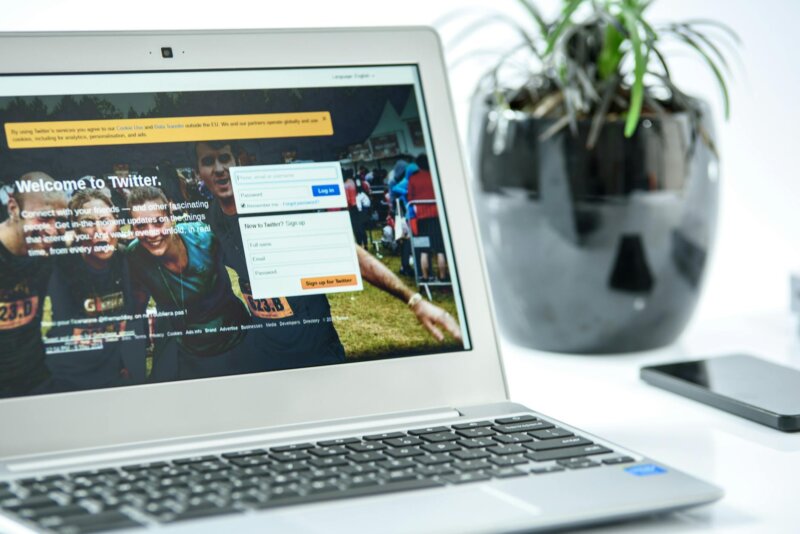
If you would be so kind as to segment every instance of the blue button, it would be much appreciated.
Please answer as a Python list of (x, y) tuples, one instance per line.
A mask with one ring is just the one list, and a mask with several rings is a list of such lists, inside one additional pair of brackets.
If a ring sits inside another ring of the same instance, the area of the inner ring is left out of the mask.
[(666, 469), (654, 464), (643, 464), (639, 465), (636, 465), (626, 468), (625, 471), (633, 475), (641, 477), (662, 474), (667, 472)]
[(325, 196), (336, 196), (340, 194), (340, 189), (338, 184), (333, 184), (329, 185), (316, 185), (312, 186), (312, 194), (314, 197)]

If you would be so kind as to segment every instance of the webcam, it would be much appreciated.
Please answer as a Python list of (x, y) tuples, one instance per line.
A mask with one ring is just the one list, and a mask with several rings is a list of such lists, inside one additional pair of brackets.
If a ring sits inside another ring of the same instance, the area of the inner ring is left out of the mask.
[(162, 46), (161, 51), (162, 58), (173, 58), (173, 51), (171, 47), (163, 47)]

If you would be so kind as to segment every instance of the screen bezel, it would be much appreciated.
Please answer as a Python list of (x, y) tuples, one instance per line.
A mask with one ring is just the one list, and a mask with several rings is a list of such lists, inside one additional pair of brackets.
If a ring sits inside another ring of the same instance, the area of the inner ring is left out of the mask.
[[(304, 422), (442, 407), (464, 406), (506, 400), (507, 396), (475, 222), (448, 89), (445, 68), (437, 35), (429, 28), (360, 29), (215, 32), (137, 32), (50, 34), (7, 34), (0, 37), (4, 53), (0, 60), (0, 74), (199, 70), (227, 68), (281, 68), (417, 64), (450, 227), (450, 235), (461, 284), (464, 306), (468, 320), (472, 350), (356, 363), (335, 366), (61, 394), (0, 400), (0, 425), (8, 439), (0, 440), (0, 458), (6, 457), (213, 434)], [(161, 58), (160, 49), (170, 45), (176, 53), (170, 59)], [(314, 395), (298, 395), (304, 388)]]

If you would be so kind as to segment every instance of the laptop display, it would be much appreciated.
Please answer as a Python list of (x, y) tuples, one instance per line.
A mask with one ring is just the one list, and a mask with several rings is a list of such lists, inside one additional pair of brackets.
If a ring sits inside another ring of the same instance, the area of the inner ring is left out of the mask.
[(0, 87), (0, 398), (79, 391), (468, 350), (470, 342), (449, 235), (447, 219), (417, 67), (397, 66), (18, 76), (4, 76)]

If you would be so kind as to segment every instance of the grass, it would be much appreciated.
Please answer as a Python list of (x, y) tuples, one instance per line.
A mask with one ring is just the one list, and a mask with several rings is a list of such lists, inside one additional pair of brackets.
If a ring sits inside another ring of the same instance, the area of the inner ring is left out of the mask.
[[(339, 293), (328, 295), (336, 328), (349, 358), (355, 359), (388, 356), (396, 353), (419, 352), (440, 352), (448, 350), (458, 350), (462, 347), (450, 337), (441, 344), (417, 321), (416, 317), (405, 303), (365, 282), (364, 290), (360, 292)], [(433, 302), (458, 319), (458, 315), (452, 293), (446, 290), (433, 291)], [(380, 260), (394, 273), (399, 272), (400, 258), (393, 256), (386, 256)], [(400, 276), (409, 287), (414, 288), (414, 278)]]

